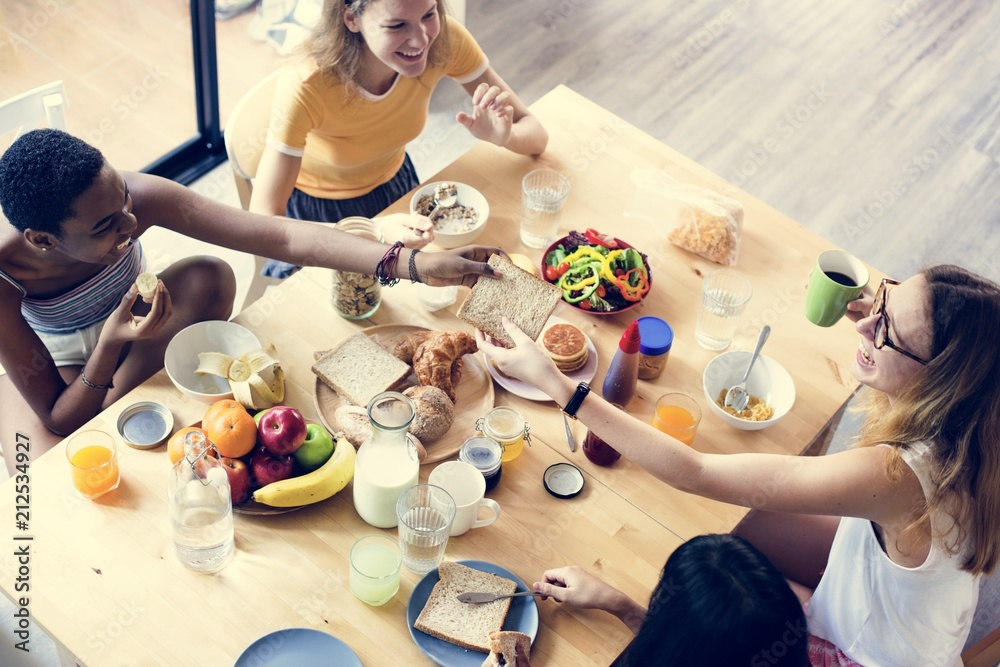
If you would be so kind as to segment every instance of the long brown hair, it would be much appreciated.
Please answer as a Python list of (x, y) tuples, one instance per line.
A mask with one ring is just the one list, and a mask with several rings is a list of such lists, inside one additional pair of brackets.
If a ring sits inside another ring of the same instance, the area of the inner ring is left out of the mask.
[[(359, 18), (367, 7), (379, 0), (326, 0), (319, 23), (304, 46), (306, 53), (313, 58), (324, 76), (342, 84), (357, 83), (365, 46), (363, 35), (348, 30), (344, 18), (348, 12)], [(447, 62), (450, 55), (449, 33), (444, 0), (435, 0), (441, 27), (428, 55), (428, 67), (439, 66)], [(348, 85), (349, 92), (354, 88)]]
[(1000, 396), (1000, 348), (994, 340), (1000, 324), (1000, 286), (957, 266), (939, 265), (923, 272), (929, 290), (932, 319), (932, 359), (890, 403), (886, 395), (872, 391), (868, 419), (862, 430), (858, 447), (887, 443), (896, 447), (896, 455), (890, 460), (888, 474), (896, 478), (904, 465), (897, 452), (919, 442), (928, 442), (934, 465), (934, 486), (923, 514), (906, 529), (928, 524), (932, 512), (955, 511), (958, 530), (954, 538), (941, 545), (949, 554), (957, 553), (968, 540), (973, 548), (962, 568), (973, 574), (989, 574), (997, 567), (1000, 553), (1000, 409), (996, 403)]

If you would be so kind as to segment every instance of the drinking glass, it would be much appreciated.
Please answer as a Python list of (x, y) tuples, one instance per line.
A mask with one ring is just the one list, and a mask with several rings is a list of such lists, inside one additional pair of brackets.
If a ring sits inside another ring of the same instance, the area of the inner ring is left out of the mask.
[(752, 295), (752, 287), (748, 279), (733, 269), (718, 269), (706, 275), (703, 281), (701, 296), (701, 307), (698, 312), (695, 335), (699, 345), (710, 350), (723, 350), (730, 345), (743, 312)]
[(398, 544), (390, 537), (380, 534), (375, 534), (360, 538), (354, 544), (350, 553), (350, 590), (357, 597), (371, 606), (381, 606), (391, 599), (399, 589), (401, 554)]
[(683, 393), (668, 393), (660, 397), (656, 404), (656, 409), (651, 424), (659, 430), (691, 446), (702, 417), (702, 413), (699, 405), (695, 400)]
[(560, 216), (570, 190), (570, 181), (562, 174), (552, 169), (540, 169), (529, 172), (522, 178), (522, 203), (520, 223), (520, 237), (523, 244), (532, 248), (546, 248), (555, 240)]
[(120, 474), (117, 457), (116, 442), (112, 436), (100, 430), (85, 430), (77, 433), (70, 438), (66, 446), (66, 456), (71, 466), (74, 485), (81, 494), (90, 499), (95, 499), (118, 487), (120, 480)]
[(397, 509), (399, 540), (403, 563), (412, 573), (425, 574), (438, 567), (444, 555), (450, 531), (456, 512), (456, 505), (451, 495), (440, 487), (428, 484), (421, 484), (410, 487), (402, 494), (397, 502)]

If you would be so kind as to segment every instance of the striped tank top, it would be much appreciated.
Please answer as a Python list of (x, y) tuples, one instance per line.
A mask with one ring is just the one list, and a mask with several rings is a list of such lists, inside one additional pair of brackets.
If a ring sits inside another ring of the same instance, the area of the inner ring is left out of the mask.
[(19, 289), (22, 294), (21, 311), (25, 320), (35, 332), (46, 334), (68, 334), (90, 326), (107, 318), (119, 304), (122, 297), (145, 267), (145, 258), (138, 240), (133, 240), (129, 252), (112, 265), (108, 266), (84, 283), (61, 295), (52, 298), (38, 299), (27, 296), (27, 290), (4, 272), (0, 271), (0, 276)]

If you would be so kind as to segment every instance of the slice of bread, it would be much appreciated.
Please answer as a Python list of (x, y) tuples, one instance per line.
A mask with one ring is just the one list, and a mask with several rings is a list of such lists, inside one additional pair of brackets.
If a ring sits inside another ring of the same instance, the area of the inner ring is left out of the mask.
[(484, 604), (466, 604), (458, 601), (457, 596), (466, 592), (487, 592), (499, 595), (515, 593), (517, 585), (514, 581), (489, 573), (479, 571), (460, 564), (444, 561), (439, 568), (440, 581), (435, 585), (429, 598), (414, 624), (414, 628), (429, 635), (464, 648), (485, 653), (490, 652), (489, 637), (491, 632), (501, 630), (511, 604), (511, 597)]
[(402, 384), (411, 372), (410, 366), (402, 362), (363, 333), (357, 333), (322, 355), (312, 366), (312, 371), (326, 384), (340, 395), (342, 399), (355, 405), (365, 407), (374, 396), (382, 392), (394, 389)]
[(553, 285), (535, 277), (497, 255), (493, 255), (487, 263), (504, 273), (501, 279), (482, 277), (478, 280), (456, 314), (459, 318), (489, 335), (497, 344), (510, 348), (515, 344), (503, 328), (500, 320), (504, 315), (510, 319), (533, 340), (537, 339), (545, 323), (563, 296), (562, 290)]
[(531, 637), (523, 633), (514, 631), (494, 631), (489, 634), (491, 656), (495, 656), (495, 662), (500, 667), (517, 667), (517, 648), (519, 647), (525, 656), (529, 656), (531, 645)]

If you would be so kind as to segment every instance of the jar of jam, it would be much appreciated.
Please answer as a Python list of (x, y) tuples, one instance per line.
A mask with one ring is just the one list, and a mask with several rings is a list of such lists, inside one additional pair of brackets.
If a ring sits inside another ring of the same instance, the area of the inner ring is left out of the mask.
[[(620, 458), (621, 454), (615, 449), (598, 436), (594, 434), (592, 430), (588, 430), (582, 448), (585, 455), (591, 462), (597, 465), (606, 467), (612, 465)], [(612, 404), (615, 408), (625, 411), (623, 407), (617, 404)]]
[(473, 436), (466, 440), (461, 447), (459, 453), (459, 460), (468, 463), (481, 472), (485, 480), (487, 492), (495, 488), (501, 479), (502, 471), (502, 459), (503, 449), (496, 441), (484, 436)]
[(645, 316), (638, 318), (640, 337), (640, 354), (638, 368), (638, 378), (645, 380), (655, 379), (662, 373), (668, 358), (674, 335), (672, 328), (665, 320), (654, 316)]
[(529, 426), (517, 411), (508, 407), (493, 408), (485, 417), (477, 420), (476, 430), (499, 443), (503, 451), (502, 462), (508, 462), (519, 456), (526, 441), (530, 444)]

